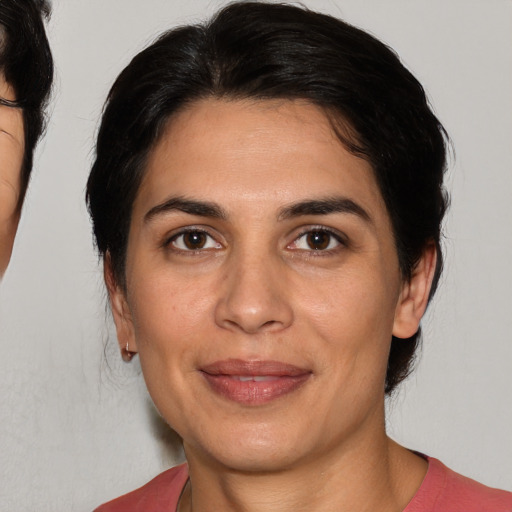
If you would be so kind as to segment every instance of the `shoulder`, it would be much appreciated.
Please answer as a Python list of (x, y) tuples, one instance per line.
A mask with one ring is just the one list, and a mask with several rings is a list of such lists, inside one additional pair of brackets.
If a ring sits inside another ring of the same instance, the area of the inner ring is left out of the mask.
[(439, 461), (433, 458), (429, 458), (429, 468), (422, 484), (412, 501), (408, 505), (404, 512), (482, 512), (486, 511), (501, 512), (512, 512), (512, 493), (505, 491), (488, 487), (452, 471)]
[(94, 512), (141, 512), (149, 510), (153, 512), (166, 512), (175, 510), (182, 490), (188, 478), (188, 467), (184, 464), (165, 471), (143, 486), (131, 492), (98, 507)]

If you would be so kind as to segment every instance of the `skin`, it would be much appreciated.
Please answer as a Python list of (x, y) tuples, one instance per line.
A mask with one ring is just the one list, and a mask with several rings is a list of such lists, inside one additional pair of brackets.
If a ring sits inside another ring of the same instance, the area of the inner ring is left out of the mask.
[[(134, 205), (128, 243), (125, 288), (116, 285), (107, 254), (105, 272), (121, 349), (138, 352), (149, 392), (162, 416), (182, 436), (191, 477), (180, 502), (180, 510), (207, 511), (214, 502), (216, 510), (259, 511), (317, 510), (402, 511), (419, 487), (426, 471), (426, 462), (387, 438), (384, 427), (384, 383), (391, 335), (406, 338), (415, 333), (425, 309), (435, 263), (435, 249), (429, 245), (408, 283), (401, 278), (389, 217), (369, 163), (349, 153), (336, 138), (324, 113), (316, 107), (299, 101), (225, 101), (210, 99), (197, 102), (174, 117), (150, 156), (147, 171)], [(310, 370), (311, 375), (300, 388), (261, 405), (243, 405), (214, 393), (199, 370), (206, 364), (230, 358), (280, 361)], [(323, 214), (307, 212), (285, 216), (282, 210), (301, 202), (335, 197), (348, 199), (360, 208)], [(225, 212), (223, 219), (161, 207), (172, 196), (214, 203)], [(188, 250), (189, 235), (183, 235), (183, 228), (206, 231), (202, 249)], [(327, 248), (312, 247), (306, 233), (329, 230)]]
[[(22, 110), (0, 105), (0, 279), (4, 273), (9, 262), (20, 215), (18, 204), (20, 189), (20, 178), (24, 152), (24, 136)], [(0, 97), (10, 100), (15, 100), (15, 94), (13, 89), (5, 80), (0, 72)]]

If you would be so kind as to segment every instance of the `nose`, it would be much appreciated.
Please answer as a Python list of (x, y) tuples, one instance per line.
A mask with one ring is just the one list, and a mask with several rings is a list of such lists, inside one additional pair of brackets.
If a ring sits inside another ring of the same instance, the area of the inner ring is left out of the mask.
[(234, 258), (229, 262), (222, 288), (215, 312), (217, 325), (232, 330), (238, 330), (250, 334), (265, 332), (278, 332), (290, 326), (293, 320), (293, 311), (288, 298), (288, 291), (283, 273), (278, 261), (273, 261), (267, 254), (258, 256)]

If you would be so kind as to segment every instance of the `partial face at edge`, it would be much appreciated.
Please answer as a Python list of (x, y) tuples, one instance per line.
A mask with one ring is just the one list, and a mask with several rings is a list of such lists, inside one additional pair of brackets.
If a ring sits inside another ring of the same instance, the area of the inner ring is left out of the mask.
[[(24, 153), (24, 138), (23, 115), (21, 109), (0, 105), (0, 279), (3, 274), (9, 261), (19, 218), (18, 204), (21, 184), (20, 180)], [(0, 98), (12, 101), (16, 99), (12, 86), (5, 81), (4, 75), (0, 71)]]
[(424, 310), (435, 258), (430, 250), (410, 283), (402, 283), (388, 214), (369, 163), (349, 153), (336, 138), (325, 115), (317, 107), (298, 101), (223, 101), (211, 99), (198, 102), (175, 117), (149, 159), (146, 176), (134, 204), (126, 264), (126, 295), (107, 275), (120, 346), (138, 351), (149, 392), (162, 415), (183, 438), (188, 457), (205, 456), (229, 467), (270, 470), (334, 454), (356, 438), (373, 437), (383, 426), (384, 383), (391, 336), (408, 337), (415, 333)]

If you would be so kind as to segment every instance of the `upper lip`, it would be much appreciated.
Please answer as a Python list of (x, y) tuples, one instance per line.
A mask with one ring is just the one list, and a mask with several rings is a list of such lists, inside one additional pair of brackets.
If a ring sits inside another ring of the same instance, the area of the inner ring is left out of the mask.
[(287, 376), (292, 377), (311, 373), (311, 370), (286, 363), (278, 361), (264, 360), (253, 360), (228, 359), (224, 360), (219, 360), (201, 367), (200, 370), (210, 375), (257, 376)]

